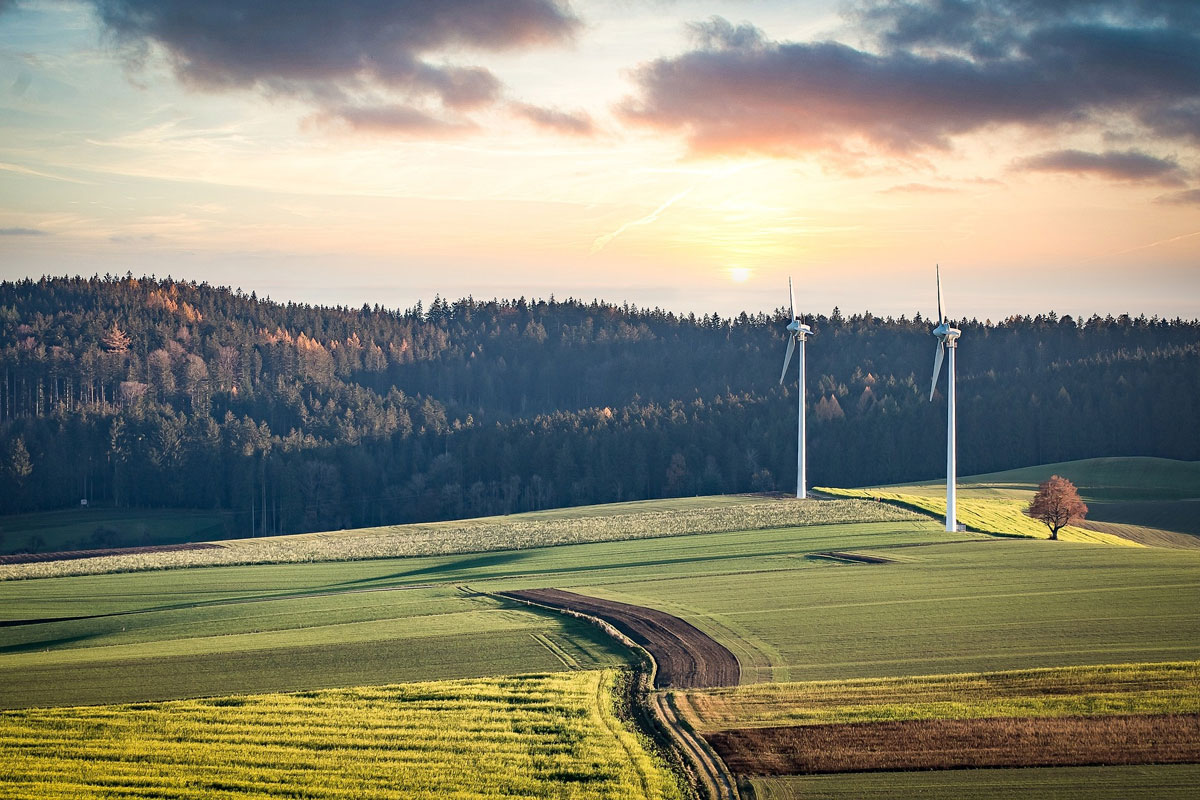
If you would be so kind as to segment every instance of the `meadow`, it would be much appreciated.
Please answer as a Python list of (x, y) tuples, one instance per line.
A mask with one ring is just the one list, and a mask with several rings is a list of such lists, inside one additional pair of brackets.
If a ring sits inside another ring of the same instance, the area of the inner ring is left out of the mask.
[(683, 797), (675, 778), (616, 717), (612, 701), (617, 672), (606, 670), (461, 681), (425, 682), (283, 694), (242, 695), (183, 701), (0, 712), (0, 744), (6, 767), (0, 774), (0, 796), (15, 799), (140, 797), (211, 798), (217, 797), (392, 798), (568, 798), (582, 800), (623, 800), (630, 797), (669, 800)]

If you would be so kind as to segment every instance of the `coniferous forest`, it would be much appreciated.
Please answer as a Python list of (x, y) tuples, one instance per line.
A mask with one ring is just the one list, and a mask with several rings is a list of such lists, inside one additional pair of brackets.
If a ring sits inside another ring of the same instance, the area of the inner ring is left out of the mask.
[[(795, 489), (796, 371), (779, 386), (787, 315), (689, 316), (594, 301), (436, 299), (428, 309), (317, 307), (258, 299), (255, 294), (178, 280), (106, 276), (0, 282), (0, 513), (91, 506), (221, 509), (230, 512), (228, 535), (262, 535), (506, 513), (560, 506), (683, 495)], [(1200, 321), (1098, 316), (1083, 320), (1049, 313), (995, 321), (963, 320), (958, 363), (959, 474), (963, 475), (1092, 456), (1145, 455), (1200, 459)], [(928, 396), (935, 341), (920, 314), (896, 319), (834, 311), (805, 317), (817, 332), (808, 345), (809, 473), (811, 485), (860, 485), (927, 479), (944, 474), (945, 378), (933, 403)]]

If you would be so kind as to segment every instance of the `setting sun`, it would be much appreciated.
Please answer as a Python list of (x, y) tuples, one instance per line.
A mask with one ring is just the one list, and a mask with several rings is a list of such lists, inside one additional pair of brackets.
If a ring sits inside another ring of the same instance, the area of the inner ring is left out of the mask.
[(736, 283), (744, 283), (751, 277), (751, 270), (744, 267), (732, 267), (728, 269), (729, 276), (732, 281)]

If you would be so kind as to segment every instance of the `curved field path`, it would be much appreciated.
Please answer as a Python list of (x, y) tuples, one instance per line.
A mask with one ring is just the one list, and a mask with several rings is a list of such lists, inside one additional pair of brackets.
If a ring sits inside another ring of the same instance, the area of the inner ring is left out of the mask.
[(533, 589), (498, 592), (502, 596), (584, 614), (602, 619), (650, 652), (656, 663), (655, 688), (699, 688), (738, 685), (740, 676), (739, 663), (732, 652), (693, 625), (677, 617), (654, 609), (581, 595), (557, 589)]

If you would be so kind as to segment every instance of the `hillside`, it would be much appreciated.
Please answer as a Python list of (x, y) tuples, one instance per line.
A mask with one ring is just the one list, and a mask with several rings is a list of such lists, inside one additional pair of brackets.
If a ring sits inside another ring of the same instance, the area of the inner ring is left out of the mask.
[[(1108, 537), (1155, 546), (1188, 549), (1200, 549), (1200, 520), (1196, 519), (1200, 502), (1200, 462), (1144, 457), (1109, 457), (1048, 464), (958, 478), (959, 520), (974, 529), (1005, 534), (1043, 536), (1046, 529), (1023, 514), (1041, 482), (1056, 474), (1073, 481), (1089, 510), (1084, 523), (1067, 528), (1060, 536), (1081, 541), (1108, 541)], [(829, 490), (837, 495), (852, 497), (882, 497), (939, 515), (945, 515), (945, 482), (939, 481), (872, 487), (856, 490)]]
[[(575, 300), (435, 301), (428, 309), (328, 308), (279, 303), (207, 284), (130, 277), (0, 282), (0, 466), (6, 491), (0, 493), (0, 514), (98, 506), (125, 511), (164, 508), (217, 512), (224, 536), (268, 535), (480, 516), (649, 498), (787, 489), (794, 473), (794, 384), (779, 386), (783, 316), (760, 314), (725, 319)], [(1121, 316), (1080, 320), (1049, 314), (998, 321), (964, 320), (959, 375), (959, 464), (963, 472), (985, 473), (1021, 465), (1116, 454), (1196, 460), (1200, 450), (1200, 323)], [(894, 319), (834, 311), (805, 317), (818, 333), (809, 350), (809, 472), (814, 484), (849, 486), (903, 481), (940, 473), (943, 398), (928, 402), (929, 326), (919, 315)], [(141, 545), (152, 526), (132, 531), (83, 518), (69, 534), (13, 536), (14, 524), (1, 522), (0, 552)]]

